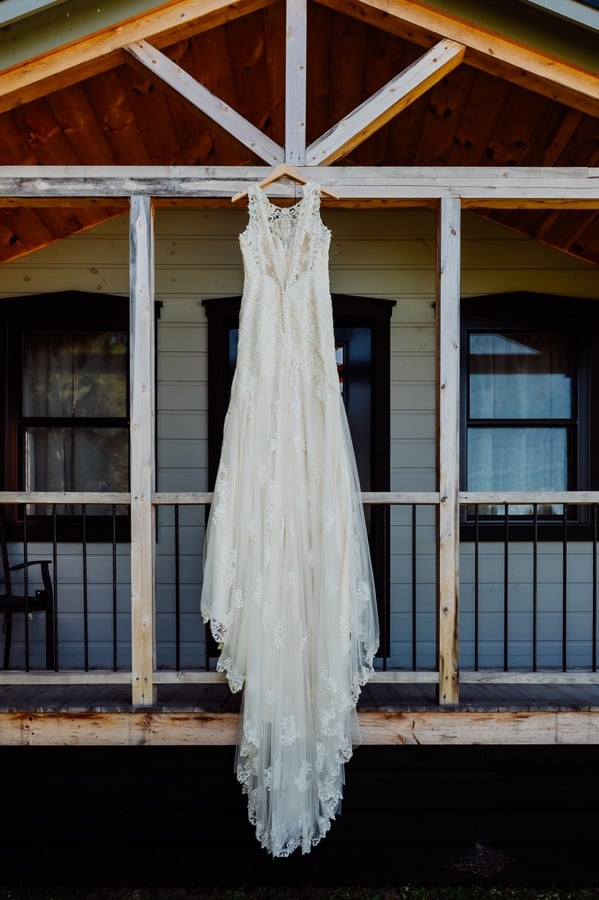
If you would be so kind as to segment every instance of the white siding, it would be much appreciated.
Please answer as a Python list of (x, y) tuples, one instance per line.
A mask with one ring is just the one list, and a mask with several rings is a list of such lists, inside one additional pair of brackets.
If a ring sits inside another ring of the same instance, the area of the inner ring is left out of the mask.
[[(332, 231), (330, 278), (332, 291), (396, 299), (391, 328), (391, 488), (395, 490), (435, 490), (435, 215), (428, 210), (351, 211), (325, 210), (323, 216)], [(244, 210), (158, 210), (156, 218), (156, 299), (163, 303), (158, 324), (157, 404), (158, 489), (162, 491), (201, 491), (207, 488), (207, 330), (203, 298), (241, 294), (243, 275), (237, 236), (247, 222)], [(596, 270), (468, 213), (464, 215), (463, 294), (467, 296), (514, 290), (545, 290), (564, 295), (597, 296)], [(64, 290), (90, 291), (102, 302), (102, 295), (128, 293), (128, 222), (125, 216), (0, 268), (0, 297)], [(182, 667), (202, 664), (204, 631), (199, 615), (204, 514), (203, 508), (181, 509), (181, 549)], [(412, 579), (411, 512), (403, 508), (392, 510), (392, 664), (411, 667)], [(435, 633), (435, 542), (434, 509), (419, 510), (416, 540), (418, 667), (433, 668)], [(72, 543), (58, 548), (60, 664), (81, 665), (82, 610), (81, 546)], [(90, 665), (111, 665), (112, 559), (110, 546), (89, 545)], [(159, 665), (174, 666), (174, 582), (172, 509), (159, 510), (157, 534), (157, 624)], [(486, 546), (483, 563), (485, 583), (484, 658), (496, 665), (498, 601), (503, 570), (496, 568), (498, 548)], [(120, 663), (129, 664), (128, 547), (118, 546), (118, 602)], [(525, 568), (519, 577), (521, 602), (514, 593), (513, 627), (520, 639), (523, 660), (530, 649), (530, 631), (525, 598), (531, 580)], [(471, 658), (472, 604), (471, 548), (464, 547), (462, 632), (464, 648)], [(555, 656), (553, 583), (548, 583), (542, 599), (546, 607), (542, 632), (548, 661)], [(588, 600), (572, 593), (572, 629), (580, 628), (580, 647), (589, 643), (581, 617)], [(43, 624), (36, 615), (31, 624), (37, 663), (43, 660)], [(23, 631), (19, 623), (15, 637), (15, 661)], [(30, 555), (47, 557), (47, 546), (30, 550)]]

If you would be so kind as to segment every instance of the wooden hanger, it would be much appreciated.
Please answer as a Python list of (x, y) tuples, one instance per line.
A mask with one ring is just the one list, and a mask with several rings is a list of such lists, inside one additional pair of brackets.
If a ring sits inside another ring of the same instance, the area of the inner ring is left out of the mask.
[[(304, 185), (308, 182), (300, 173), (295, 166), (286, 163), (282, 163), (277, 165), (267, 177), (258, 184), (258, 187), (263, 188), (280, 179), (286, 177), (299, 183)], [(246, 188), (232, 197), (231, 202), (236, 202), (247, 195), (248, 189)], [(338, 196), (328, 189), (321, 187), (321, 192), (325, 195), (338, 200)]]

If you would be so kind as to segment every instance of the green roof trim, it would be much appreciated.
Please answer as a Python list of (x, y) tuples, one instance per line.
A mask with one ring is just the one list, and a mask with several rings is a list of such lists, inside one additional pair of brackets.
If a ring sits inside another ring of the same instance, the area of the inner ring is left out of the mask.
[(519, 1), (540, 9), (566, 20), (594, 31), (599, 31), (599, 0), (521, 0)]

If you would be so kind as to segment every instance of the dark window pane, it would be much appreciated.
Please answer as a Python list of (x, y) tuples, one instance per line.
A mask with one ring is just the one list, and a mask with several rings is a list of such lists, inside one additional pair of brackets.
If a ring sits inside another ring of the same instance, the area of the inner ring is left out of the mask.
[(523, 419), (570, 418), (573, 414), (576, 365), (575, 341), (572, 334), (488, 332), (469, 334), (469, 416), (473, 419)]
[(29, 491), (81, 491), (108, 492), (128, 490), (128, 432), (126, 428), (52, 428), (30, 427), (25, 430), (25, 488)]
[(24, 370), (23, 375), (23, 414), (27, 417), (73, 418), (108, 417), (127, 417), (127, 336), (125, 332), (74, 332), (70, 333), (24, 332), (23, 337)]

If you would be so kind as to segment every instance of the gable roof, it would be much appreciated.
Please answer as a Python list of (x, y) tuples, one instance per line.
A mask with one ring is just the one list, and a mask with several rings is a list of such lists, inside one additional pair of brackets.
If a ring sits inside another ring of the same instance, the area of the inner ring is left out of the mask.
[[(351, 166), (597, 166), (599, 158), (599, 78), (595, 71), (585, 70), (441, 9), (410, 0), (310, 0), (308, 9), (307, 102), (306, 139), (313, 149), (311, 163), (339, 162)], [(285, 0), (171, 0), (0, 73), (0, 165), (242, 165), (275, 162), (285, 140)], [(120, 207), (96, 205), (79, 209), (70, 207), (0, 207), (0, 260), (10, 259), (121, 212)], [(596, 210), (494, 210), (488, 215), (533, 237), (588, 260), (599, 261), (599, 237)], [(371, 97), (381, 98), (386, 88), (388, 108), (366, 138), (330, 148), (324, 138)], [(417, 65), (426, 72), (410, 93), (404, 82)], [(388, 99), (399, 84), (407, 92), (403, 108)], [(231, 123), (234, 109), (241, 115), (237, 132)]]

